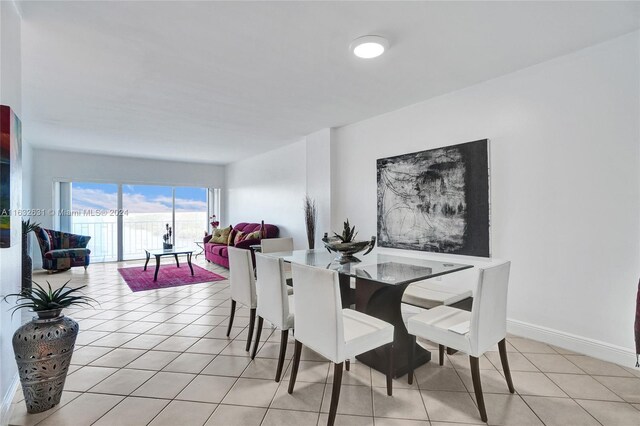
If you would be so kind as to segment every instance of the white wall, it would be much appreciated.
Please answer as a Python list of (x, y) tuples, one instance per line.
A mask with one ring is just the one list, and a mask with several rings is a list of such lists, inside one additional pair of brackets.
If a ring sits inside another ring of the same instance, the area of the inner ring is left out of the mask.
[(224, 205), (226, 219), (221, 225), (234, 224), (241, 222), (254, 222), (258, 223), (262, 220), (279, 227), (281, 237), (293, 237), (296, 249), (307, 248), (306, 235), (302, 206), (306, 188), (306, 143), (305, 140), (231, 164), (226, 167), (226, 195)]
[(318, 217), (316, 227), (316, 247), (321, 245), (320, 240), (325, 232), (329, 232), (331, 208), (331, 173), (330, 154), (332, 130), (327, 128), (309, 135), (299, 142), (231, 164), (226, 167), (226, 194), (224, 206), (226, 220), (224, 224), (231, 223), (263, 221), (279, 226), (281, 237), (293, 237), (295, 249), (307, 249), (308, 245), (303, 207), (303, 201), (306, 193), (315, 200), (318, 211)]
[(360, 229), (360, 235), (376, 235), (376, 159), (485, 138), (491, 139), (492, 250), (494, 256), (512, 260), (508, 315), (512, 331), (628, 364), (632, 362), (634, 306), (639, 274), (640, 144), (640, 33), (635, 33), (462, 90), (335, 130), (332, 146), (332, 223), (335, 228), (347, 217)]
[[(15, 113), (21, 118), (21, 102), (22, 98), (21, 89), (21, 22), (16, 10), (11, 2), (1, 1), (0, 6), (0, 104), (11, 106)], [(20, 315), (16, 315), (12, 318), (7, 304), (0, 302), (0, 396), (1, 400), (0, 411), (0, 424), (6, 424), (8, 411), (17, 380), (17, 371), (13, 353), (11, 340), (13, 333), (20, 323)], [(20, 292), (21, 282), (21, 240), (11, 247), (0, 250), (0, 297), (10, 293)], [(11, 194), (18, 208), (21, 203), (21, 193)], [(11, 223), (12, 227), (22, 227), (19, 218)]]

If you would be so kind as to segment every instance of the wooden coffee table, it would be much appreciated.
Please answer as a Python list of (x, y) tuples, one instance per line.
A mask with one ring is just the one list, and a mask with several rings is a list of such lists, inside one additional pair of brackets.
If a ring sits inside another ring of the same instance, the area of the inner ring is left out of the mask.
[(187, 262), (191, 271), (191, 274), (193, 277), (194, 273), (191, 261), (193, 250), (188, 249), (172, 248), (173, 249), (150, 250), (145, 249), (146, 256), (146, 260), (144, 268), (145, 272), (151, 256), (155, 256), (156, 265), (155, 269), (154, 280), (152, 281), (157, 281), (158, 272), (160, 267), (160, 258), (164, 256), (174, 256), (175, 258), (178, 269), (180, 266), (178, 258), (178, 255), (185, 254), (187, 258)]

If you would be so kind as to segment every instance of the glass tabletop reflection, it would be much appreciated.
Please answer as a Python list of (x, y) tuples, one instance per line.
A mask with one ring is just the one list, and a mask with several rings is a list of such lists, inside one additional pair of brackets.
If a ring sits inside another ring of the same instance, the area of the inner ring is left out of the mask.
[(389, 285), (402, 285), (421, 280), (435, 277), (471, 268), (472, 265), (453, 263), (435, 259), (429, 259), (399, 256), (378, 253), (376, 249), (364, 256), (355, 254), (362, 261), (341, 264), (336, 261), (337, 254), (331, 253), (324, 249), (315, 249), (313, 250), (300, 250), (270, 253), (266, 255), (280, 258), (289, 263), (294, 263), (334, 270), (342, 274), (357, 278), (365, 279)]

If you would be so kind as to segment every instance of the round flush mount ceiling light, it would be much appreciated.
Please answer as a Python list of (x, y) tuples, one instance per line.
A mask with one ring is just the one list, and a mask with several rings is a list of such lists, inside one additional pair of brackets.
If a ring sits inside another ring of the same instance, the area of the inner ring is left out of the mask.
[(389, 48), (389, 44), (388, 40), (380, 36), (372, 35), (368, 35), (355, 39), (350, 45), (350, 50), (356, 57), (367, 59), (375, 58), (381, 55)]

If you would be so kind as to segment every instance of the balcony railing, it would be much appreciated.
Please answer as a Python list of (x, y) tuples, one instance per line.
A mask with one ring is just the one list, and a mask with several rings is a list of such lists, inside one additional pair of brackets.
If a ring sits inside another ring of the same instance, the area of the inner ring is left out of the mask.
[[(123, 227), (123, 259), (134, 259), (145, 258), (144, 249), (161, 249), (163, 245), (162, 237), (166, 232), (166, 223), (171, 221), (124, 220)], [(72, 226), (72, 233), (91, 236), (88, 247), (91, 251), (92, 262), (117, 261), (117, 222), (97, 222), (74, 222)], [(175, 247), (183, 247), (196, 248), (195, 241), (201, 241), (206, 227), (206, 214), (204, 220), (180, 220), (176, 216), (174, 235)]]

